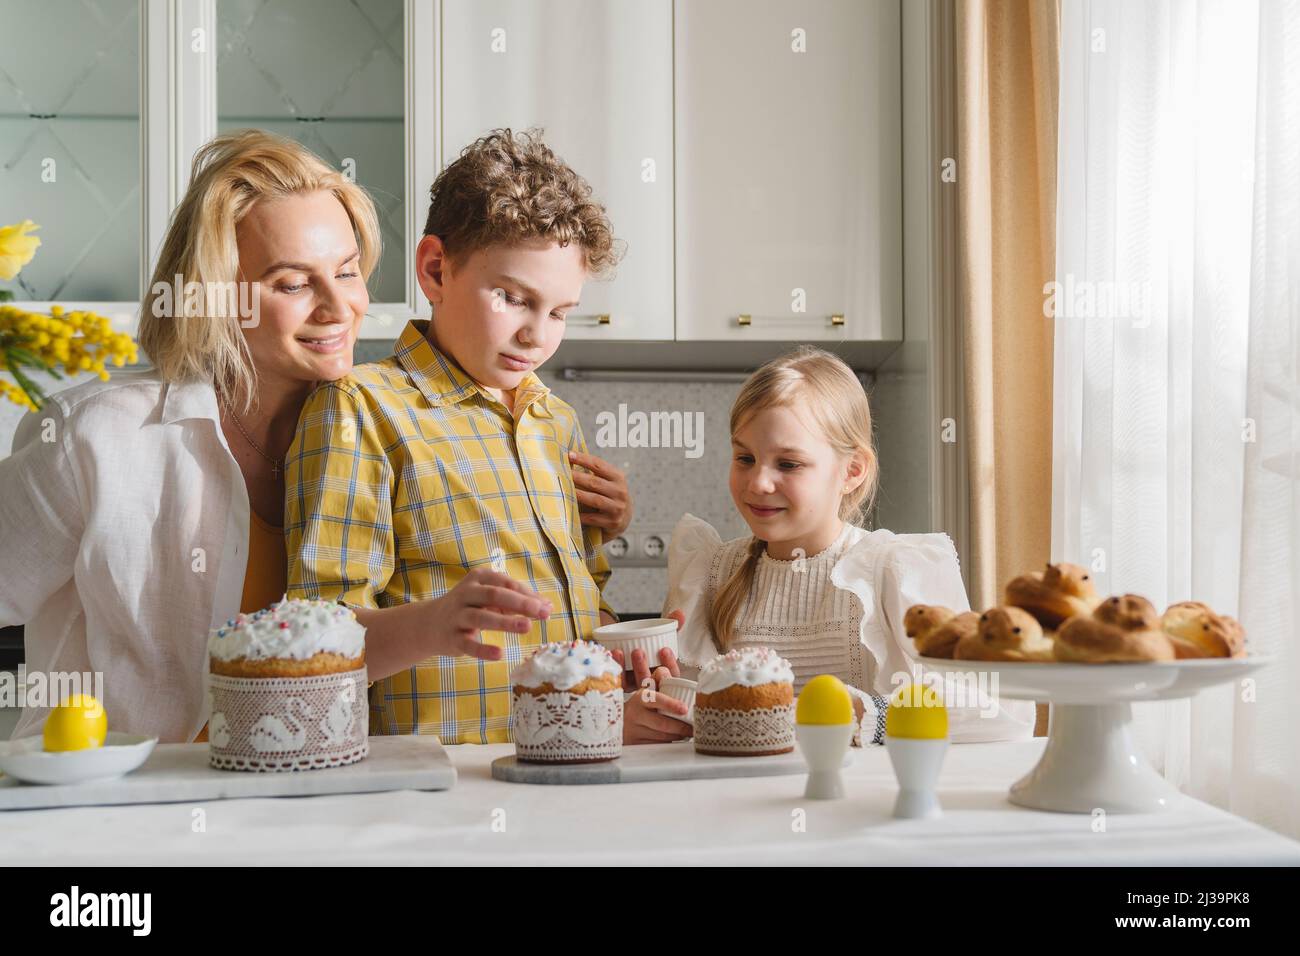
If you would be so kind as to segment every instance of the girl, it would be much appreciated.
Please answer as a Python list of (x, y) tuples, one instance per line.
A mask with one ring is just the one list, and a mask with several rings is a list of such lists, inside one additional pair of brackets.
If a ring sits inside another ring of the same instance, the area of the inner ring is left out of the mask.
[[(856, 376), (838, 357), (818, 348), (805, 346), (760, 368), (744, 385), (731, 411), (732, 457), (729, 492), (752, 534), (726, 542), (704, 521), (687, 513), (675, 528), (669, 551), (669, 591), (664, 611), (684, 620), (678, 637), (683, 674), (688, 677), (716, 654), (748, 646), (768, 645), (793, 664), (797, 693), (812, 676), (829, 672), (844, 681), (852, 694), (860, 728), (854, 742), (883, 743), (886, 700), (902, 678), (916, 679), (915, 650), (903, 627), (903, 615), (912, 604), (940, 604), (959, 612), (969, 609), (954, 546), (946, 533), (896, 534), (885, 529), (868, 532), (852, 522), (869, 509), (877, 489), (878, 468), (868, 399)], [(1031, 737), (1035, 713), (1033, 702), (999, 702), (972, 692), (965, 698), (972, 706), (949, 706), (950, 737), (955, 743)]]

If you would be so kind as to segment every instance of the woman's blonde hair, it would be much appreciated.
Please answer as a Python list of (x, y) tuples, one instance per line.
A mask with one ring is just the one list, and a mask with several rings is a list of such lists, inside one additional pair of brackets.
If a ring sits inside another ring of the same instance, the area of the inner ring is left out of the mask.
[[(865, 477), (858, 487), (842, 496), (838, 513), (841, 520), (854, 522), (871, 510), (877, 492), (878, 460), (874, 445), (870, 407), (864, 388), (852, 370), (838, 357), (822, 349), (807, 344), (762, 366), (745, 382), (730, 412), (730, 430), (734, 437), (752, 415), (767, 408), (792, 406), (802, 401), (828, 443), (843, 456), (861, 453), (866, 459)], [(709, 610), (709, 625), (717, 649), (724, 654), (732, 641), (736, 618), (750, 589), (767, 542), (755, 536), (750, 541), (745, 560), (718, 590)]]
[[(238, 396), (245, 412), (254, 405), (257, 388), (256, 373), (235, 308), (210, 308), (215, 300), (229, 306), (230, 299), (211, 290), (234, 290), (240, 277), (235, 227), (258, 201), (309, 192), (329, 191), (341, 202), (351, 221), (359, 248), (359, 267), (363, 279), (368, 279), (379, 260), (381, 241), (377, 213), (366, 192), (297, 142), (264, 131), (250, 129), (223, 133), (204, 145), (195, 155), (188, 189), (173, 214), (141, 311), (138, 340), (165, 381), (211, 381), (228, 396)], [(194, 282), (204, 292), (202, 316), (188, 311), (171, 291), (178, 275), (181, 289)], [(154, 308), (163, 295), (173, 302), (170, 308)]]

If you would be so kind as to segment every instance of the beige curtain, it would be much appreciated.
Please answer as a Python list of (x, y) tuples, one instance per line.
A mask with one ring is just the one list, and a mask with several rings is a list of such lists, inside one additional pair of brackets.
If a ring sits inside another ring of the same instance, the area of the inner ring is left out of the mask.
[[(964, 366), (965, 435), (970, 501), (970, 595), (973, 607), (983, 609), (1001, 602), (1001, 589), (1009, 578), (1044, 565), (1049, 558), (1051, 541), (1053, 328), (1043, 313), (1043, 287), (1054, 275), (1059, 23), (1058, 0), (956, 0), (957, 168), (959, 240), (958, 293)], [(1039, 705), (1039, 733), (1045, 732), (1046, 707)]]

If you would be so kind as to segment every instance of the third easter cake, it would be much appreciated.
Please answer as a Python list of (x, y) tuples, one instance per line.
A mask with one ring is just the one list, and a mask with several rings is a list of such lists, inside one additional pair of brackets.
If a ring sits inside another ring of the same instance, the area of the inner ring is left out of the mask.
[(751, 647), (730, 651), (705, 664), (699, 673), (694, 712), (695, 748), (698, 753), (727, 756), (760, 756), (786, 753), (793, 750), (795, 737), (793, 670), (789, 662), (767, 647)]

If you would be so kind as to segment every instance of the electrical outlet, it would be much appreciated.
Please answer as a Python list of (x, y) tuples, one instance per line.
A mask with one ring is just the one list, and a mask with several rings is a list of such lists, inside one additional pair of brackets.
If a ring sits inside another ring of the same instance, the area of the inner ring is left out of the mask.
[(612, 563), (620, 563), (629, 556), (632, 546), (631, 542), (627, 536), (620, 536), (605, 543), (604, 547), (607, 555)]
[(630, 529), (621, 536), (605, 543), (604, 549), (612, 567), (666, 567), (669, 543), (671, 538), (671, 528), (647, 527), (639, 529)]
[(666, 559), (667, 553), (667, 542), (659, 533), (648, 533), (642, 536), (640, 543), (640, 553), (642, 557), (650, 559)]

